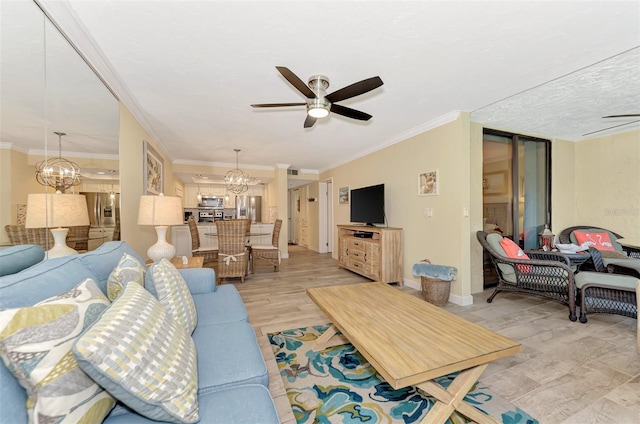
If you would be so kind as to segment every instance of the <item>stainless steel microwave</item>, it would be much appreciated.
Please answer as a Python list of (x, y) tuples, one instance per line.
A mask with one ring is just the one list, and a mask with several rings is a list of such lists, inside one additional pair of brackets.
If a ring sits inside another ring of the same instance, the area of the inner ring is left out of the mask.
[(199, 207), (203, 207), (222, 208), (224, 207), (224, 198), (220, 196), (202, 196), (200, 201), (199, 203)]

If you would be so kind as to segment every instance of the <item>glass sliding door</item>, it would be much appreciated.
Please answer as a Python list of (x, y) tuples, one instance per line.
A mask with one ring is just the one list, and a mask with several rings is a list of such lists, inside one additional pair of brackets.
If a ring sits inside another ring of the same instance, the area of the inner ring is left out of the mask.
[[(550, 184), (550, 141), (541, 139), (486, 129), (483, 135), (483, 210), (484, 230), (488, 232), (497, 232), (515, 241), (525, 250), (538, 249), (538, 235), (543, 229), (545, 224), (551, 225)], [(485, 261), (485, 287), (497, 282), (488, 261)]]

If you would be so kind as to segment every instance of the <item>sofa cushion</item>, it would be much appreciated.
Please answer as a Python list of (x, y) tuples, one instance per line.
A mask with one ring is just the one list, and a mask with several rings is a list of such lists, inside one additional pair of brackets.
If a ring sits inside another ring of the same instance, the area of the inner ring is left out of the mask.
[(103, 314), (98, 321), (77, 340), (72, 349), (81, 368), (115, 397), (140, 414), (152, 419), (161, 421), (194, 423), (198, 421), (196, 350), (192, 339), (184, 330), (183, 326), (175, 322), (160, 303), (148, 292), (138, 284), (128, 283), (122, 293)]
[(129, 282), (135, 282), (143, 286), (146, 272), (145, 266), (137, 259), (128, 253), (124, 253), (118, 263), (109, 276), (107, 282), (107, 295), (110, 300), (115, 300), (125, 286)]
[(232, 323), (205, 325), (199, 324), (192, 337), (196, 345), (198, 362), (198, 390), (200, 394), (212, 392), (244, 384), (260, 384), (268, 387), (268, 372), (253, 328), (248, 322), (236, 322)]
[(68, 256), (50, 259), (41, 262), (16, 274), (0, 277), (0, 309), (15, 308), (31, 306), (36, 303), (57, 295), (62, 292), (71, 290), (87, 278), (92, 278), (97, 284), (95, 275), (79, 261), (80, 254)]
[(103, 310), (108, 307), (109, 301), (91, 279), (87, 279), (72, 290), (59, 295), (30, 307), (4, 310), (0, 312), (0, 353), (5, 364), (26, 390), (29, 397), (26, 404), (30, 422), (42, 423), (53, 422), (59, 423), (100, 422), (115, 405), (115, 400), (78, 367), (71, 350), (73, 343), (87, 327), (91, 325)]
[(150, 265), (144, 284), (146, 289), (154, 295), (166, 309), (170, 316), (178, 323), (182, 325), (189, 334), (192, 334), (197, 324), (198, 319), (194, 302), (190, 292), (184, 279), (175, 266), (164, 257), (160, 262)]
[[(500, 243), (504, 237), (500, 234), (496, 233), (491, 233), (486, 236), (487, 242), (496, 252), (502, 256), (507, 256), (505, 252)], [(498, 263), (498, 267), (502, 273), (502, 276), (505, 281), (513, 283), (516, 283), (515, 271), (512, 265), (507, 264), (503, 263)]]
[(218, 286), (214, 292), (193, 295), (193, 300), (196, 308), (198, 320), (198, 325), (207, 324), (219, 324), (229, 322), (248, 321), (248, 317), (247, 312), (241, 297), (235, 286), (230, 284)]
[(14, 274), (40, 262), (44, 259), (45, 255), (43, 248), (41, 246), (32, 244), (24, 244), (22, 245), (11, 246), (0, 250), (0, 276)]
[[(199, 399), (199, 410), (202, 424), (280, 424), (276, 408), (268, 390), (263, 385), (246, 385), (222, 390), (214, 393), (200, 394)], [(125, 414), (116, 416), (109, 416), (102, 424), (158, 424), (139, 415)]]

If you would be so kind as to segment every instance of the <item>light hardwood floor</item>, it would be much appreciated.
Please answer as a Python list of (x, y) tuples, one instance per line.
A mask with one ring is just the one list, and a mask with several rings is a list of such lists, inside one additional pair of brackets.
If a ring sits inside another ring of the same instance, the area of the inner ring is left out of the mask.
[[(494, 391), (529, 413), (543, 424), (551, 423), (578, 424), (640, 424), (640, 355), (636, 351), (636, 320), (613, 315), (596, 314), (590, 316), (587, 325), (568, 320), (568, 309), (562, 305), (534, 297), (505, 293), (499, 293), (491, 304), (485, 303), (492, 289), (474, 296), (474, 304), (466, 307), (448, 304), (445, 309), (522, 343), (523, 351), (519, 354), (492, 363), (480, 379)], [(319, 254), (297, 246), (290, 246), (289, 259), (283, 260), (279, 272), (274, 272), (272, 267), (256, 262), (256, 271), (242, 283), (238, 280), (227, 280), (238, 288), (249, 312), (249, 319), (255, 330), (270, 372), (270, 390), (284, 424), (295, 423), (266, 333), (327, 323), (327, 318), (304, 293), (307, 288), (328, 285), (357, 283), (369, 280), (337, 267), (337, 262), (328, 254)], [(419, 297), (419, 291), (406, 287), (398, 288)]]

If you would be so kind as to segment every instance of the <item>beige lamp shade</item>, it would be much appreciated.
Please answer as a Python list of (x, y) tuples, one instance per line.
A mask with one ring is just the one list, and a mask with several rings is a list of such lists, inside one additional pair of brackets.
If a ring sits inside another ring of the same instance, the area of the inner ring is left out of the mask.
[(183, 215), (181, 198), (174, 196), (168, 196), (142, 195), (140, 199), (138, 219), (138, 225), (153, 225), (158, 226), (179, 225), (183, 224), (184, 219)]
[(27, 214), (25, 224), (25, 228), (54, 228), (74, 226), (86, 226), (90, 225), (85, 195), (52, 193), (37, 193), (28, 195), (27, 208)]

